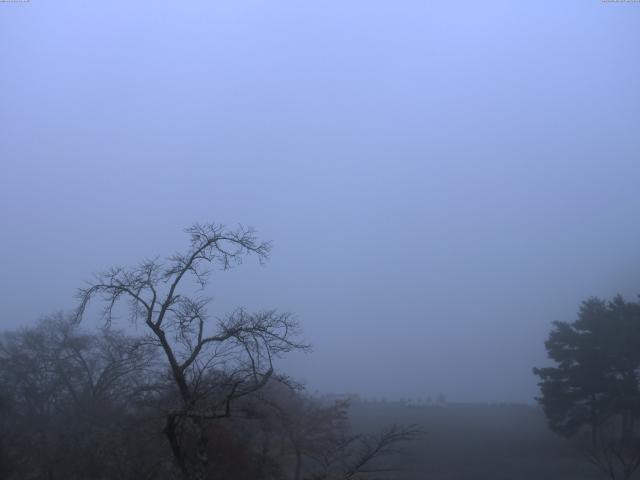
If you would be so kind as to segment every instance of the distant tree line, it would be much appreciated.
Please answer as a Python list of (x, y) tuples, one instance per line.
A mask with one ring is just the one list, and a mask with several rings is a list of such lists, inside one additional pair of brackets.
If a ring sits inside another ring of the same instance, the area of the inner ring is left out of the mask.
[[(230, 229), (214, 223), (189, 227), (190, 244), (186, 252), (173, 255), (166, 260), (147, 260), (132, 268), (114, 268), (96, 276), (93, 282), (79, 292), (79, 307), (72, 315), (55, 314), (28, 328), (2, 334), (0, 344), (0, 479), (86, 480), (129, 479), (244, 479), (375, 479), (394, 470), (393, 457), (399, 446), (419, 433), (412, 427), (392, 426), (376, 434), (353, 433), (349, 424), (349, 400), (323, 400), (309, 395), (291, 379), (275, 371), (274, 360), (290, 352), (308, 350), (309, 346), (300, 340), (300, 326), (292, 315), (269, 310), (253, 313), (240, 309), (215, 319), (208, 313), (209, 299), (204, 293), (213, 269), (226, 270), (252, 254), (265, 261), (271, 245), (258, 241), (252, 229)], [(81, 321), (88, 305), (95, 297), (102, 302), (103, 327), (88, 331)], [(145, 332), (134, 337), (115, 327), (116, 312), (123, 312)]]

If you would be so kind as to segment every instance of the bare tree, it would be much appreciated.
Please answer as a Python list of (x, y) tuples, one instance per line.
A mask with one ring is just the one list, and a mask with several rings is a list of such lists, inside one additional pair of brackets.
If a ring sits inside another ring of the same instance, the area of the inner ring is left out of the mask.
[(323, 452), (322, 456), (316, 458), (321, 468), (319, 472), (307, 478), (315, 480), (369, 480), (386, 478), (402, 470), (390, 458), (403, 453), (401, 445), (414, 439), (423, 432), (415, 426), (391, 425), (377, 434), (357, 434), (345, 432), (332, 447)]
[[(0, 388), (4, 401), (0, 408), (0, 418), (3, 434), (10, 438), (5, 449), (5, 469), (11, 465), (12, 470), (4, 472), (2, 478), (99, 479), (118, 474), (118, 478), (141, 478), (134, 473), (146, 470), (144, 455), (133, 455), (133, 445), (128, 440), (132, 431), (139, 435), (146, 420), (137, 406), (139, 395), (154, 382), (154, 355), (152, 351), (132, 338), (114, 330), (89, 333), (80, 330), (75, 322), (61, 314), (45, 317), (36, 326), (0, 335)], [(127, 474), (122, 473), (121, 467), (127, 467)]]
[(357, 433), (352, 430), (349, 418), (352, 399), (348, 398), (329, 399), (310, 396), (300, 389), (293, 389), (288, 386), (272, 382), (269, 388), (259, 394), (266, 418), (274, 418), (277, 428), (272, 429), (272, 437), (280, 436), (281, 441), (276, 438), (271, 439), (271, 443), (277, 444), (283, 440), (289, 447), (290, 454), (281, 460), (282, 464), (288, 466), (291, 480), (322, 480), (373, 479), (388, 478), (399, 471), (397, 460), (398, 455), (404, 452), (403, 446), (423, 433), (417, 426), (391, 425), (376, 433)]
[[(177, 253), (163, 261), (157, 259), (147, 260), (132, 268), (114, 268), (96, 276), (89, 286), (80, 290), (77, 318), (81, 318), (89, 301), (96, 296), (105, 302), (103, 313), (107, 326), (114, 320), (114, 309), (120, 301), (126, 301), (130, 320), (143, 322), (147, 329), (147, 341), (159, 347), (164, 354), (178, 398), (177, 404), (166, 412), (165, 432), (177, 465), (185, 478), (199, 480), (204, 478), (209, 460), (207, 452), (207, 422), (229, 416), (234, 400), (257, 391), (267, 383), (274, 373), (273, 360), (286, 352), (309, 349), (307, 345), (298, 340), (300, 324), (288, 313), (281, 313), (271, 310), (254, 313), (239, 309), (221, 318), (212, 319), (207, 310), (211, 298), (202, 295), (213, 269), (226, 270), (240, 263), (246, 256), (255, 255), (261, 263), (268, 258), (271, 244), (257, 240), (254, 230), (241, 227), (230, 229), (218, 224), (196, 224), (186, 230), (190, 237), (190, 245), (185, 253)], [(192, 447), (189, 439), (196, 441)]]

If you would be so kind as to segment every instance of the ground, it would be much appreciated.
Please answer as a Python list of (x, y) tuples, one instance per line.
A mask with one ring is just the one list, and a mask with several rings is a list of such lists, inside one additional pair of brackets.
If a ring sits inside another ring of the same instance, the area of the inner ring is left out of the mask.
[(548, 430), (543, 413), (537, 406), (523, 405), (497, 405), (453, 404), (442, 406), (408, 406), (400, 402), (356, 402), (353, 406), (353, 424), (357, 430), (373, 430), (391, 422), (407, 424), (417, 424), (425, 430), (424, 435), (410, 446), (400, 462), (407, 470), (398, 477), (407, 480), (595, 480), (604, 478), (588, 461), (577, 443), (558, 437)]

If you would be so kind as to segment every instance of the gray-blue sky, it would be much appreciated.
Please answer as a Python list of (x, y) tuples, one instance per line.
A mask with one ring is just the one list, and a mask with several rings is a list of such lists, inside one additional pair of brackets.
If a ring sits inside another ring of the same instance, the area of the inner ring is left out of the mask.
[(588, 296), (640, 293), (640, 89), (640, 4), (590, 1), (413, 1), (97, 2), (33, 0), (26, 4), (0, 4), (0, 218), (2, 225), (0, 304), (3, 328), (25, 324), (50, 311), (73, 307), (73, 291), (95, 270), (177, 250), (185, 243), (181, 230), (195, 220), (255, 225), (263, 238), (274, 240), (273, 259), (265, 269), (248, 264), (233, 272), (215, 277), (213, 293), (221, 312), (239, 305), (296, 311), (316, 352), (283, 365), (295, 376), (324, 391), (357, 391), (366, 395), (396, 397), (441, 391), (457, 400), (531, 400), (537, 391), (530, 367), (545, 362), (543, 342), (553, 319), (572, 319), (579, 301)]

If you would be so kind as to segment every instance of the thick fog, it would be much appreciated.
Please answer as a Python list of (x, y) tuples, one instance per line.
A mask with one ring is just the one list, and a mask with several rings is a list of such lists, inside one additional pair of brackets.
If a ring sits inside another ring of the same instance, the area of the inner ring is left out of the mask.
[(183, 229), (196, 221), (255, 226), (261, 239), (274, 241), (271, 259), (263, 268), (250, 260), (232, 271), (215, 273), (212, 284), (214, 315), (241, 306), (294, 311), (315, 351), (286, 358), (280, 366), (314, 391), (358, 393), (369, 398), (398, 398), (441, 393), (454, 401), (532, 401), (538, 392), (531, 368), (546, 364), (544, 343), (553, 320), (574, 320), (579, 302), (592, 295), (607, 297), (619, 292), (632, 299), (640, 292), (640, 4), (591, 1), (446, 1), (100, 2), (32, 0), (28, 3), (0, 3), (0, 218), (2, 226), (0, 320), (3, 330), (31, 324), (44, 314), (75, 307), (74, 293), (95, 271), (174, 253), (188, 244)]

